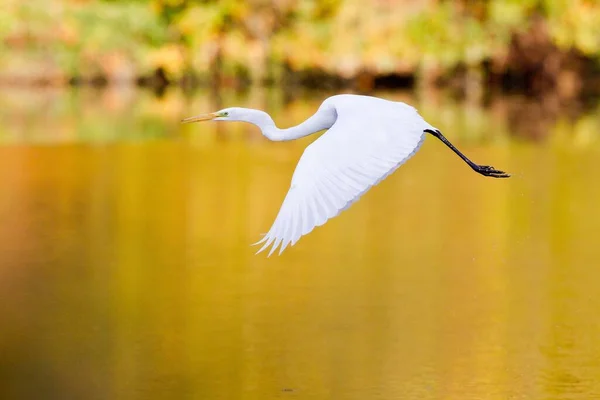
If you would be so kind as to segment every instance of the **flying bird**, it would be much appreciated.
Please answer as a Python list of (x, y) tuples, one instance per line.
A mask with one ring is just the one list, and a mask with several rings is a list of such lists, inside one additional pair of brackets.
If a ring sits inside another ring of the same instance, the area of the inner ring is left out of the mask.
[(288, 245), (294, 245), (300, 238), (346, 209), (372, 187), (382, 181), (416, 153), (424, 141), (426, 134), (430, 134), (444, 143), (477, 173), (494, 178), (506, 178), (510, 175), (491, 166), (479, 165), (470, 160), (442, 135), (441, 131), (426, 122), (413, 107), (404, 103), (369, 96), (344, 94), (326, 98), (315, 114), (299, 125), (285, 129), (278, 128), (271, 117), (263, 111), (245, 108), (233, 107), (184, 119), (183, 124), (208, 120), (221, 121), (241, 121), (256, 125), (265, 137), (273, 141), (287, 141), (297, 139), (324, 130), (328, 130), (305, 149), (292, 176), (291, 185), (272, 227), (257, 244), (263, 244), (257, 254), (271, 246), (269, 256), (280, 246), (280, 255)]

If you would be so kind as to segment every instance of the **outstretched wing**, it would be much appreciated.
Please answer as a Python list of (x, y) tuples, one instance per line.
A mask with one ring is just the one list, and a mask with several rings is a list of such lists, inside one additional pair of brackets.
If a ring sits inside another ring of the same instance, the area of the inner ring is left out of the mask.
[(365, 192), (385, 178), (417, 152), (424, 139), (424, 129), (430, 127), (413, 108), (404, 104), (371, 98), (376, 104), (348, 102), (333, 103), (337, 114), (337, 119), (333, 126), (319, 138), (307, 147), (300, 159), (292, 178), (291, 185), (278, 214), (270, 230), (257, 244), (264, 243), (257, 254), (272, 245), (269, 256), (280, 246), (280, 255), (289, 244), (294, 245), (300, 237), (309, 233), (317, 226), (323, 225), (327, 220), (336, 216), (360, 198)]

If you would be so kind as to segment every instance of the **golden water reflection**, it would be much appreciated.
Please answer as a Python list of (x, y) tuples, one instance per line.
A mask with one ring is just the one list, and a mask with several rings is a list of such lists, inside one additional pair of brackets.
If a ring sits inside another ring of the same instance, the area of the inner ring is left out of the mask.
[[(462, 105), (454, 104), (455, 113), (427, 111), (440, 121), (462, 123), (467, 133), (447, 133), (474, 159), (513, 172), (511, 180), (492, 180), (474, 174), (438, 141), (428, 139), (418, 155), (342, 215), (312, 233), (280, 257), (255, 256), (250, 244), (269, 228), (286, 191), (298, 157), (310, 139), (292, 143), (269, 143), (244, 125), (182, 127), (171, 121), (186, 108), (211, 111), (209, 102), (195, 97), (191, 105), (175, 106), (172, 115), (158, 116), (162, 134), (143, 136), (144, 115), (105, 123), (121, 130), (109, 138), (75, 140), (69, 135), (99, 116), (52, 115), (51, 120), (67, 132), (63, 145), (38, 135), (40, 146), (9, 138), (0, 151), (0, 374), (3, 398), (218, 399), (590, 399), (600, 397), (600, 276), (599, 261), (600, 203), (600, 142), (592, 135), (583, 141), (562, 135), (554, 122), (552, 135), (542, 143), (512, 139), (502, 124), (490, 125), (482, 140), (479, 123), (495, 119), (483, 109), (470, 121)], [(289, 125), (310, 114), (312, 105), (297, 101), (287, 105)], [(12, 129), (25, 129), (13, 120)]]

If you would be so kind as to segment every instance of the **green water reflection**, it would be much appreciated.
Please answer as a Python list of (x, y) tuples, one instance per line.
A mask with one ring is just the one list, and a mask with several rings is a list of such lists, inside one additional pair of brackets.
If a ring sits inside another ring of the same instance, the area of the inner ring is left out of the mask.
[[(2, 398), (169, 399), (589, 399), (600, 397), (600, 250), (597, 237), (600, 232), (600, 122), (594, 110), (574, 117), (558, 113), (535, 122), (522, 117), (517, 123), (511, 110), (520, 99), (500, 99), (486, 108), (440, 96), (428, 99), (410, 94), (389, 94), (416, 103), (433, 124), (441, 127), (473, 159), (513, 172), (511, 180), (490, 180), (474, 174), (440, 143), (430, 138), (414, 158), (345, 213), (310, 234), (280, 257), (255, 256), (249, 245), (268, 229), (287, 190), (294, 165), (310, 138), (292, 143), (269, 143), (252, 128), (242, 124), (179, 126), (180, 117), (232, 104), (269, 108), (282, 125), (294, 124), (312, 113), (324, 94), (287, 99), (281, 93), (251, 92), (240, 97), (226, 92), (221, 101), (203, 92), (191, 97), (171, 92), (160, 98), (137, 92), (53, 92), (37, 95), (23, 91), (1, 97), (0, 196), (0, 392)], [(526, 134), (533, 125), (542, 136)]]

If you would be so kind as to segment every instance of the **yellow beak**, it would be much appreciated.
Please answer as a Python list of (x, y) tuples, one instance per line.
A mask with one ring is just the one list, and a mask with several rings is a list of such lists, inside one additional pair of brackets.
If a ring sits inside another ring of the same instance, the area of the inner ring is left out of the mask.
[(181, 123), (188, 123), (199, 122), (209, 120), (211, 120), (220, 116), (216, 113), (209, 113), (207, 114), (203, 114), (196, 116), (190, 117), (182, 120)]

